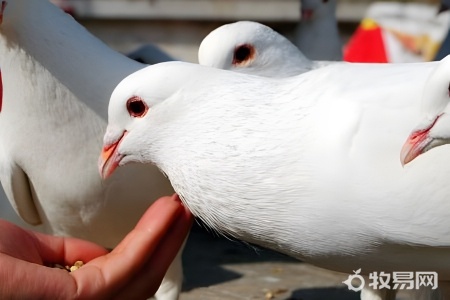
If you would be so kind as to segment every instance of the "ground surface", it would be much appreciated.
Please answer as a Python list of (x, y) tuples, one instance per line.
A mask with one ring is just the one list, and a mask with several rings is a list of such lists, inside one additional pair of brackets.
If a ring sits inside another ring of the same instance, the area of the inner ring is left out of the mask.
[(242, 243), (217, 237), (213, 234), (194, 226), (184, 252), (183, 260), (184, 264), (185, 281), (181, 300), (221, 299), (225, 300), (244, 299), (281, 299), (304, 300), (355, 300), (360, 298), (359, 293), (349, 291), (342, 281), (347, 279), (347, 274), (333, 272), (315, 267), (267, 250), (256, 249)]
[[(183, 290), (180, 300), (239, 300), (243, 299), (282, 300), (360, 300), (360, 293), (349, 290), (342, 282), (348, 278), (348, 274), (344, 274), (318, 268), (271, 251), (252, 247), (237, 241), (232, 241), (208, 232), (197, 225), (194, 225), (183, 253), (183, 259), (185, 279)], [(410, 300), (414, 296), (402, 289), (397, 295), (396, 300)]]

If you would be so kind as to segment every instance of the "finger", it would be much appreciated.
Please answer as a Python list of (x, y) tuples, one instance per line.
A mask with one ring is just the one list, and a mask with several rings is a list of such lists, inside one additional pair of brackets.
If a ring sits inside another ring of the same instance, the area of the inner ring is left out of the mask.
[(57, 263), (61, 264), (73, 262), (77, 260), (89, 261), (94, 258), (107, 253), (105, 249), (93, 243), (73, 238), (69, 238), (57, 237), (40, 233), (25, 229), (4, 220), (0, 220), (0, 231), (2, 234), (2, 242), (0, 245), (0, 252), (22, 260), (39, 264), (45, 264), (47, 265)]
[(1, 253), (24, 260), (30, 262), (41, 264), (42, 260), (37, 249), (35, 248), (36, 242), (33, 233), (5, 220), (0, 220), (0, 230), (1, 234), (0, 253)]
[[(146, 212), (138, 224), (111, 253), (93, 260), (78, 270), (72, 273), (77, 283), (79, 297), (91, 296), (102, 297), (115, 294), (119, 290), (128, 282), (128, 278), (133, 277), (140, 269), (142, 261), (146, 261), (152, 254), (167, 230), (169, 230), (172, 224), (185, 209), (175, 197), (164, 197), (157, 200)], [(102, 294), (102, 291), (107, 291), (108, 295)], [(91, 287), (97, 287), (95, 290)]]
[[(43, 234), (38, 234), (32, 231), (23, 229), (11, 223), (2, 220), (0, 223), (0, 231), (2, 234), (2, 242), (0, 248), (0, 294), (2, 299), (67, 299), (71, 297), (76, 289), (75, 282), (66, 270), (64, 270), (42, 266), (46, 260), (41, 257), (41, 253), (46, 253), (49, 257), (45, 258), (51, 261), (64, 261), (64, 257), (52, 257), (52, 252), (57, 256), (65, 251), (60, 250), (63, 246), (65, 242), (64, 238), (48, 236)], [(98, 250), (99, 246), (79, 240), (71, 239), (68, 243), (73, 251), (83, 251), (93, 249), (95, 250), (89, 252), (91, 256), (97, 256), (104, 253), (105, 249)], [(23, 283), (18, 290), (18, 283)], [(88, 260), (90, 256), (83, 253)]]
[(74, 262), (79, 261), (88, 262), (97, 257), (104, 255), (108, 253), (106, 249), (94, 243), (80, 239), (65, 237), (59, 237), (51, 236), (39, 233), (34, 233), (35, 237), (39, 244), (39, 253), (45, 265), (59, 264), (64, 265), (73, 265)]
[[(0, 254), (1, 267), (0, 270), (0, 277), (1, 281), (0, 288), (0, 294), (2, 299), (69, 299), (76, 290), (75, 282), (68, 272), (62, 269), (50, 268), (37, 264), (32, 263), (3, 254)], [(20, 289), (19, 287), (18, 283), (20, 283)]]
[[(22, 299), (33, 298), (59, 298), (63, 299), (74, 298), (92, 299), (109, 298), (127, 282), (127, 277), (139, 272), (139, 264), (141, 260), (145, 261), (154, 250), (160, 240), (176, 218), (179, 213), (184, 210), (180, 203), (173, 197), (165, 197), (158, 200), (144, 215), (139, 223), (139, 227), (131, 232), (120, 245), (118, 253), (111, 253), (97, 258), (72, 274), (60, 269), (50, 268), (37, 264), (33, 264), (6, 254), (0, 253), (0, 259), (2, 266), (0, 273), (2, 280), (0, 287), (0, 294), (9, 297)], [(30, 232), (23, 230), (36, 240), (32, 244), (42, 253), (46, 260), (54, 261), (52, 258), (54, 254), (57, 260), (75, 257), (79, 249), (90, 249), (91, 253), (84, 258), (87, 261), (98, 254), (104, 254), (106, 250), (89, 242), (70, 238), (50, 237), (43, 234)], [(21, 289), (17, 291), (17, 282), (27, 282)]]
[(182, 244), (184, 243), (191, 227), (193, 220), (192, 214), (185, 208), (183, 212), (177, 217), (177, 219), (172, 226), (166, 233), (152, 255), (149, 258), (145, 264), (141, 267), (139, 272), (135, 275), (125, 287), (114, 299), (133, 299), (141, 297), (150, 297), (154, 295), (161, 283), (170, 265), (175, 257), (181, 249)]

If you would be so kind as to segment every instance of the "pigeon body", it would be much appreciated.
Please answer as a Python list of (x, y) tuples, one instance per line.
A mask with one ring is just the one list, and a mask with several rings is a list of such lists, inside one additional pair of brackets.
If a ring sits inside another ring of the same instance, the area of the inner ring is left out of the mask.
[[(360, 267), (365, 274), (373, 271), (430, 270), (438, 272), (441, 280), (450, 280), (449, 250), (450, 191), (446, 178), (450, 167), (446, 164), (431, 164), (423, 160), (414, 172), (402, 168), (398, 158), (398, 152), (412, 125), (420, 119), (420, 90), (436, 63), (393, 65), (344, 64), (332, 65), (289, 78), (275, 79), (248, 75), (178, 62), (161, 64), (143, 69), (129, 76), (118, 85), (112, 95), (109, 108), (109, 124), (105, 137), (100, 169), (104, 177), (111, 176), (116, 168), (132, 162), (155, 164), (169, 177), (174, 188), (191, 211), (213, 229), (236, 238), (281, 252), (322, 267), (348, 273)], [(432, 160), (440, 161), (450, 157), (446, 151), (435, 151)]]
[[(6, 194), (17, 213), (27, 222), (34, 225), (42, 224), (46, 231), (58, 235), (73, 236), (93, 241), (111, 249), (132, 229), (143, 213), (158, 197), (173, 193), (170, 183), (156, 168), (143, 168), (138, 165), (125, 169), (109, 180), (102, 181), (96, 169), (96, 163), (106, 125), (107, 104), (114, 87), (127, 75), (146, 66), (133, 61), (112, 50), (90, 34), (69, 16), (45, 0), (7, 0), (3, 15), (3, 21), (0, 27), (0, 64), (3, 87), (3, 100), (0, 116), (0, 179)], [(162, 298), (172, 299), (177, 297), (181, 286), (181, 265), (179, 257), (169, 271), (170, 280), (164, 283)]]

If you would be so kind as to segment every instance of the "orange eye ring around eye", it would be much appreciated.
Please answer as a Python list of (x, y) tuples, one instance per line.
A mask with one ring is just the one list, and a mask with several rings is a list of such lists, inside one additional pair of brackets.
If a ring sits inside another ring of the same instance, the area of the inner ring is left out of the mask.
[(254, 58), (255, 52), (253, 45), (248, 44), (244, 44), (239, 46), (234, 50), (234, 52), (232, 64), (235, 65), (239, 65), (244, 64)]

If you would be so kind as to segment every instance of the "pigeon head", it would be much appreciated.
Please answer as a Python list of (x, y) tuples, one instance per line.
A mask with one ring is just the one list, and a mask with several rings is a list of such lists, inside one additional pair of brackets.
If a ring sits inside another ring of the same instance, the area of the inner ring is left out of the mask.
[(426, 82), (423, 92), (421, 110), (424, 114), (421, 121), (412, 132), (403, 146), (401, 153), (401, 160), (402, 164), (406, 164), (413, 160), (418, 156), (438, 146), (450, 143), (450, 56), (446, 56), (439, 64)]
[(327, 15), (330, 11), (334, 14), (336, 7), (336, 0), (300, 0), (301, 19), (304, 21), (309, 21), (321, 15)]
[(150, 149), (152, 142), (148, 139), (143, 139), (142, 136), (148, 136), (155, 139), (161, 138), (157, 133), (149, 132), (155, 128), (155, 123), (161, 125), (168, 120), (164, 112), (153, 113), (157, 110), (162, 110), (159, 106), (163, 102), (170, 101), (186, 85), (192, 85), (194, 81), (201, 80), (195, 71), (203, 66), (180, 62), (167, 62), (150, 66), (131, 74), (119, 83), (111, 95), (108, 112), (108, 126), (104, 138), (104, 144), (99, 161), (99, 170), (103, 178), (107, 178), (117, 167), (130, 162), (148, 162), (153, 160), (147, 154), (146, 149)]
[(211, 67), (268, 77), (285, 77), (297, 75), (308, 70), (312, 69), (312, 62), (307, 59), (290, 41), (267, 26), (256, 22), (246, 21), (242, 21), (224, 25), (216, 29), (204, 38), (199, 48), (198, 59), (200, 64)]

